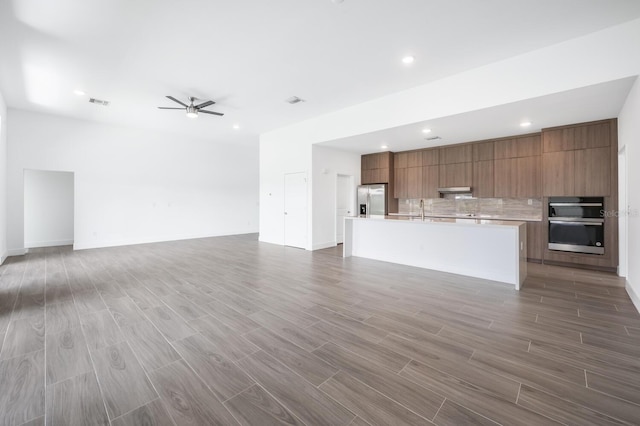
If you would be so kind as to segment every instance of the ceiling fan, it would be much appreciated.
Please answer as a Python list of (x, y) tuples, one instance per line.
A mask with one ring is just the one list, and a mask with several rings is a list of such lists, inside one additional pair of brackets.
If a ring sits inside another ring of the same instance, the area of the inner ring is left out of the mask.
[(210, 100), (194, 106), (194, 102), (200, 99), (193, 97), (189, 97), (190, 104), (188, 105), (179, 100), (174, 97), (170, 96), (165, 96), (169, 99), (183, 106), (179, 108), (177, 107), (157, 107), (160, 109), (185, 110), (187, 117), (192, 118), (197, 118), (199, 112), (203, 113), (221, 116), (225, 114), (217, 112), (204, 110), (205, 107), (215, 104), (215, 102)]

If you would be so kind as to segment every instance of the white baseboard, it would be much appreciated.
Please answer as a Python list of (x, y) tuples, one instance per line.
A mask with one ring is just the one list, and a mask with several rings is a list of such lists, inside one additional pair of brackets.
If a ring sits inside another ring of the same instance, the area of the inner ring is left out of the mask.
[(8, 256), (8, 251), (5, 251), (0, 257), (0, 265), (2, 265)]
[(334, 247), (337, 245), (335, 241), (331, 241), (333, 242), (327, 242), (318, 244), (314, 244), (312, 247), (312, 250), (316, 250), (323, 249), (327, 248)]
[(24, 255), (28, 253), (28, 249), (26, 248), (21, 248), (19, 249), (9, 249), (7, 252), (7, 256), (19, 256)]
[(627, 279), (626, 281), (625, 288), (631, 299), (638, 312), (640, 313), (640, 297), (636, 293), (631, 285)]
[(135, 245), (187, 240), (238, 235), (256, 234), (258, 232), (254, 231), (239, 230), (235, 232), (198, 235), (159, 236), (161, 237), (127, 239), (95, 242), (87, 242), (77, 241), (73, 243), (73, 250), (81, 250), (101, 248)]
[(55, 240), (53, 241), (41, 241), (29, 242), (25, 242), (25, 247), (30, 248), (54, 247), (59, 246), (66, 246), (74, 244), (74, 240)]

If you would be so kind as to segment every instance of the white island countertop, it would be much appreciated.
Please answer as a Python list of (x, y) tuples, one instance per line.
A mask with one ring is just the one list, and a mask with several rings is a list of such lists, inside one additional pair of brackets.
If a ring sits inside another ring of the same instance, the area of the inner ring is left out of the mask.
[(345, 237), (343, 249), (343, 257), (356, 256), (491, 280), (510, 284), (519, 289), (527, 275), (526, 260), (526, 222), (492, 220), (473, 218), (429, 218), (393, 216), (377, 216), (373, 217), (345, 217)]

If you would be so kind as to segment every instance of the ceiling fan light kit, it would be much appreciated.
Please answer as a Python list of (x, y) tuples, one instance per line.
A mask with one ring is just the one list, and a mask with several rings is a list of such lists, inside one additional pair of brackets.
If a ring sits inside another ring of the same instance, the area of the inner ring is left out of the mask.
[(182, 110), (186, 111), (186, 116), (192, 119), (197, 118), (199, 113), (203, 113), (221, 116), (225, 114), (217, 112), (204, 110), (203, 108), (207, 107), (211, 105), (215, 104), (215, 102), (210, 100), (194, 106), (194, 102), (199, 99), (193, 97), (189, 97), (190, 104), (188, 105), (179, 100), (174, 97), (167, 95), (166, 97), (171, 100), (183, 106), (181, 107), (158, 107), (159, 109), (163, 109)]

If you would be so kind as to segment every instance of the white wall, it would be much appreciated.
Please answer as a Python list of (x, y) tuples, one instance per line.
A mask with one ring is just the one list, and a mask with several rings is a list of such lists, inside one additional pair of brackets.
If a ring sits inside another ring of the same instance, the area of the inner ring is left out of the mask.
[[(308, 170), (314, 154), (308, 146), (317, 143), (495, 106), (597, 84), (640, 74), (640, 56), (632, 53), (637, 51), (637, 42), (640, 38), (640, 19), (627, 23), (455, 75), (437, 81), (262, 134), (260, 138), (260, 240), (282, 244), (282, 211), (283, 173)], [(316, 226), (310, 214), (310, 229)], [(308, 187), (313, 191), (313, 178)], [(311, 192), (309, 200), (316, 197)]]
[(62, 170), (75, 172), (75, 248), (88, 248), (233, 234), (256, 232), (258, 223), (257, 186), (258, 148), (234, 145), (213, 140), (201, 140), (168, 133), (114, 126), (35, 113), (9, 109), (8, 148), (8, 244), (11, 254), (18, 254), (24, 246), (23, 169)]
[[(628, 167), (627, 168), (627, 203), (630, 208), (627, 223), (628, 232), (627, 237), (628, 250), (627, 283), (627, 290), (640, 312), (640, 265), (638, 261), (640, 257), (640, 168), (636, 166), (640, 163), (640, 78), (634, 84), (618, 117), (618, 132), (619, 148), (625, 147)], [(623, 213), (627, 206), (619, 206)]]
[[(259, 158), (260, 170), (259, 184), (260, 188), (260, 241), (277, 244), (284, 245), (284, 174), (289, 173), (306, 172), (308, 177), (308, 212), (311, 212), (311, 199), (310, 195), (312, 182), (311, 173), (311, 149), (309, 144), (299, 143), (294, 139), (288, 140), (264, 140), (260, 140), (260, 154)], [(308, 250), (311, 246), (311, 215), (309, 216), (307, 231)]]
[(24, 239), (26, 248), (59, 246), (73, 244), (74, 236), (74, 176), (73, 172), (33, 170), (24, 170)]
[(1, 92), (0, 94), (0, 264), (3, 263), (8, 253), (7, 246), (7, 129), (7, 108)]
[(354, 176), (353, 198), (355, 203), (356, 186), (360, 183), (360, 174), (361, 162), (360, 155), (316, 145), (312, 147), (312, 241), (312, 250), (336, 246), (336, 230), (335, 226), (337, 195), (337, 174)]

